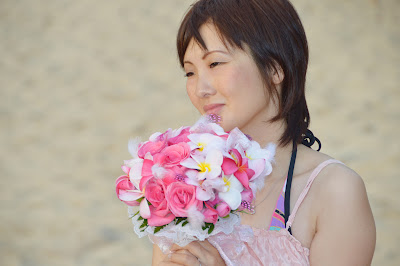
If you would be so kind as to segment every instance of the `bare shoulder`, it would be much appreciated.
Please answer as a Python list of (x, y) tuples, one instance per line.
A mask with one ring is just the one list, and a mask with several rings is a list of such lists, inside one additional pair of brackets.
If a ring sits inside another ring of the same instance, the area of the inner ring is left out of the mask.
[(318, 177), (315, 182), (315, 186), (319, 192), (320, 198), (332, 203), (337, 202), (350, 200), (359, 199), (367, 200), (366, 193), (366, 188), (363, 179), (353, 170), (347, 166), (343, 164), (337, 163), (333, 163), (326, 166), (318, 175)]
[[(370, 206), (364, 182), (360, 176), (354, 171), (345, 165), (338, 163), (333, 163), (324, 167), (318, 175), (313, 184), (313, 199), (318, 199), (313, 202), (313, 209), (316, 219), (316, 228), (314, 237), (311, 243), (310, 256), (310, 261), (316, 264), (331, 265), (366, 265), (370, 263), (374, 252), (376, 237), (374, 220)], [(315, 167), (321, 163), (332, 158), (324, 154), (316, 155), (311, 154), (308, 158), (314, 158)]]
[[(313, 187), (319, 187), (313, 190), (321, 191), (321, 194), (328, 195), (333, 195), (335, 193), (343, 193), (347, 189), (355, 192), (358, 191), (360, 192), (365, 191), (365, 186), (363, 181), (361, 177), (353, 170), (347, 166), (343, 164), (339, 163), (331, 163), (322, 169), (318, 176), (314, 182)], [(309, 176), (319, 165), (325, 161), (335, 159), (328, 155), (318, 152), (306, 147), (299, 148), (304, 156), (300, 165), (304, 165), (303, 172), (308, 173), (305, 175)]]

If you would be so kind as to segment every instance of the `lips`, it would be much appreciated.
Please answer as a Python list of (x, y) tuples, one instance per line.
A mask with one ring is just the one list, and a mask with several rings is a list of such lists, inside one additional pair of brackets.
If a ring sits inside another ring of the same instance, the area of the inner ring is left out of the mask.
[(204, 112), (209, 115), (210, 114), (219, 114), (219, 113), (224, 105), (225, 104), (208, 104), (203, 107)]

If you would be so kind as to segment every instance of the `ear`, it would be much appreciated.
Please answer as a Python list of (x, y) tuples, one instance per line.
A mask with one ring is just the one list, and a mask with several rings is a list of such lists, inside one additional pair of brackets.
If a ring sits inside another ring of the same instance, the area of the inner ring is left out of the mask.
[(280, 65), (276, 63), (274, 66), (272, 78), (272, 82), (276, 85), (281, 84), (284, 79), (284, 73)]

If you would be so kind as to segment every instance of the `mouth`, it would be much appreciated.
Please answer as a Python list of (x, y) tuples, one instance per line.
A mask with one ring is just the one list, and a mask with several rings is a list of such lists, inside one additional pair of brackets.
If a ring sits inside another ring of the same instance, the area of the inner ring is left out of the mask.
[(213, 114), (219, 114), (221, 110), (225, 104), (208, 104), (203, 107), (204, 112), (208, 115)]

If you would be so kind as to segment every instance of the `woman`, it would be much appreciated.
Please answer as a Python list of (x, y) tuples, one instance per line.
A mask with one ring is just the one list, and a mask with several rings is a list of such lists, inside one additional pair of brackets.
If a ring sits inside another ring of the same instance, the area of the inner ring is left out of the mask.
[[(165, 256), (155, 244), (153, 251), (153, 265), (222, 265), (226, 263), (237, 265), (284, 265), (288, 264), (343, 265), (367, 265), (371, 263), (375, 245), (375, 225), (362, 179), (348, 167), (326, 155), (309, 148), (314, 139), (308, 128), (310, 119), (304, 93), (308, 58), (308, 48), (305, 33), (298, 15), (291, 4), (285, 0), (200, 0), (193, 5), (185, 16), (178, 33), (177, 45), (180, 62), (185, 71), (187, 80), (187, 92), (193, 104), (201, 114), (215, 114), (221, 117), (221, 125), (226, 132), (236, 127), (264, 146), (269, 142), (278, 143), (273, 173), (265, 179), (265, 188), (257, 193), (254, 214), (241, 213), (242, 228), (251, 228), (255, 235), (255, 242), (246, 246), (246, 250), (233, 259), (226, 244), (211, 238), (207, 241), (193, 242), (185, 247), (175, 246), (171, 254)], [(241, 241), (232, 238), (230, 242)]]

